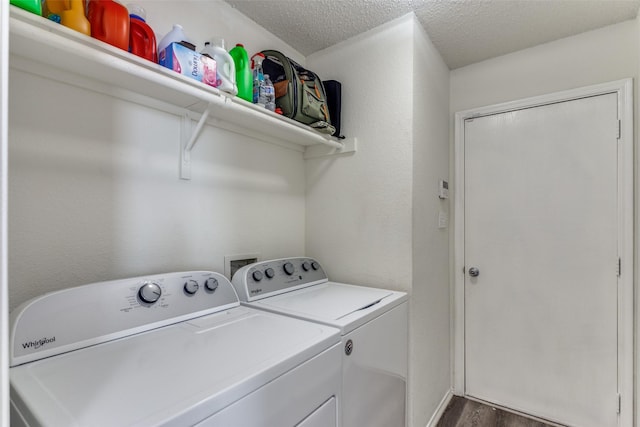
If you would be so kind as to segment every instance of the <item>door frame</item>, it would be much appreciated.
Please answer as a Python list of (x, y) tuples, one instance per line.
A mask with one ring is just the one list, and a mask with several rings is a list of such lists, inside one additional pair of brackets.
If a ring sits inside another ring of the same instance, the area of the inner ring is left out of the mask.
[(618, 383), (621, 406), (619, 427), (632, 427), (634, 417), (634, 235), (634, 171), (633, 128), (633, 84), (630, 78), (612, 82), (600, 84), (462, 111), (455, 113), (454, 164), (454, 233), (453, 288), (453, 309), (452, 313), (453, 333), (452, 342), (453, 346), (452, 381), (454, 395), (465, 395), (465, 348), (464, 321), (465, 312), (464, 289), (465, 278), (464, 269), (465, 202), (464, 185), (465, 174), (464, 165), (464, 123), (466, 119), (480, 117), (594, 96), (614, 93), (618, 94), (618, 118), (620, 122), (620, 132), (618, 156), (618, 250), (622, 266), (618, 282)]

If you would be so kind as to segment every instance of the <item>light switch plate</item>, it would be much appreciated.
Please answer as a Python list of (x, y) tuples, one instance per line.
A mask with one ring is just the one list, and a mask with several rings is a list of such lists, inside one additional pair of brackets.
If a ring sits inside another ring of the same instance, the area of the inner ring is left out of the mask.
[(439, 213), (438, 220), (438, 227), (439, 229), (443, 229), (448, 227), (448, 216), (444, 211), (440, 211)]

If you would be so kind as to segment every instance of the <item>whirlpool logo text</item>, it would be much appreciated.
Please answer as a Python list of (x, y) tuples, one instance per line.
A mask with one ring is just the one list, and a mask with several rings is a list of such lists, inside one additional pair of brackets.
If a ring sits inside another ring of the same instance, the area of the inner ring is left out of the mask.
[(38, 340), (22, 343), (23, 348), (26, 349), (30, 349), (35, 350), (40, 348), (47, 344), (49, 344), (55, 342), (56, 338), (55, 336), (50, 338), (46, 338), (46, 337)]

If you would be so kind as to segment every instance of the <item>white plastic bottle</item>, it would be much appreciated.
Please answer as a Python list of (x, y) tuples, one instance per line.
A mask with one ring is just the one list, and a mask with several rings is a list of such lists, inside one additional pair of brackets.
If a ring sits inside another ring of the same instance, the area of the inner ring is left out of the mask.
[(173, 29), (162, 38), (159, 42), (157, 51), (159, 56), (171, 43), (178, 42), (185, 42), (194, 46), (196, 45), (186, 36), (182, 26), (178, 24), (174, 24)]
[(204, 55), (208, 55), (216, 61), (217, 76), (218, 84), (217, 88), (234, 96), (238, 93), (236, 81), (236, 75), (235, 64), (233, 59), (226, 50), (224, 46), (224, 39), (220, 38), (216, 38), (211, 41), (205, 42), (205, 48), (200, 52)]
[(264, 74), (264, 82), (262, 88), (260, 89), (264, 92), (260, 95), (264, 96), (265, 104), (265, 108), (271, 111), (275, 111), (276, 106), (275, 101), (275, 90), (273, 84), (270, 79), (268, 74)]

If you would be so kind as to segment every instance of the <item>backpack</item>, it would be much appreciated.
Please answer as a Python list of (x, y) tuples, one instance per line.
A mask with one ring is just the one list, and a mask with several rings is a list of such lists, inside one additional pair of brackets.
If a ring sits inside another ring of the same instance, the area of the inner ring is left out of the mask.
[(304, 68), (278, 51), (272, 50), (261, 51), (266, 56), (262, 64), (264, 73), (269, 75), (275, 90), (276, 104), (282, 111), (284, 116), (308, 125), (323, 133), (332, 134), (336, 131), (331, 124), (325, 89), (321, 79), (313, 72)]

